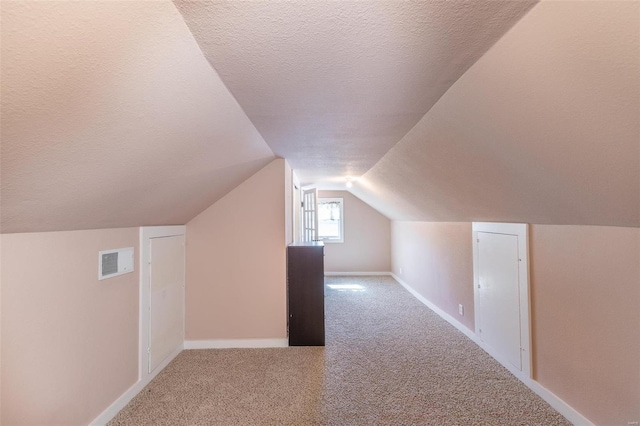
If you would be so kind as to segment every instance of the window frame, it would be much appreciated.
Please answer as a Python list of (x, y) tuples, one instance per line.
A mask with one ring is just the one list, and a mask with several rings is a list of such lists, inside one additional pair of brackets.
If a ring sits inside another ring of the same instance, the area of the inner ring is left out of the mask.
[(320, 235), (320, 226), (318, 223), (317, 235), (318, 241), (322, 241), (326, 244), (327, 243), (333, 244), (336, 243), (344, 243), (344, 224), (345, 220), (344, 213), (344, 198), (340, 197), (318, 197), (317, 201), (318, 205), (318, 214), (319, 216), (320, 205), (324, 202), (328, 203), (331, 202), (338, 202), (340, 207), (340, 238), (338, 239), (328, 237), (324, 237)]

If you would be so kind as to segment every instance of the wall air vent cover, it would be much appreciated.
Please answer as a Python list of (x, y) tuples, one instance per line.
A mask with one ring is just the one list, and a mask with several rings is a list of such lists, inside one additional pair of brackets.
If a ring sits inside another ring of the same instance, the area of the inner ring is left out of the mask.
[(101, 274), (103, 277), (105, 276), (114, 274), (118, 272), (118, 252), (114, 252), (112, 253), (102, 253), (102, 259)]
[(113, 277), (134, 271), (134, 260), (133, 262), (134, 251), (133, 247), (128, 248), (102, 251), (99, 252), (99, 258), (98, 279), (101, 280)]

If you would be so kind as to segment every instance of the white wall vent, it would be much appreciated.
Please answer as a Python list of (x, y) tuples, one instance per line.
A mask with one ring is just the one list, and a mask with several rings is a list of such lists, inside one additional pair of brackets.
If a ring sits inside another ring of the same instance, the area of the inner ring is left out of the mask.
[(134, 271), (134, 248), (132, 247), (119, 249), (109, 250), (99, 252), (98, 279), (101, 280), (113, 277)]

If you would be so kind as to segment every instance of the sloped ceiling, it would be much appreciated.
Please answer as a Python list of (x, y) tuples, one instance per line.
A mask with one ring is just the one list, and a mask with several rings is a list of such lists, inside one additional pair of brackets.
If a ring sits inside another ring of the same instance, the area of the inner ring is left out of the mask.
[(351, 192), (393, 219), (449, 221), (478, 220), (640, 226), (640, 2), (540, 2), (490, 1), (456, 2), (177, 2), (180, 13), (171, 2), (56, 2), (2, 1), (1, 194), (1, 232), (24, 232), (185, 223), (278, 155), (287, 158), (305, 183), (341, 182), (347, 175), (360, 177)]
[(344, 182), (345, 176), (360, 176), (368, 170), (417, 123), (451, 85), (493, 44), (534, 5), (535, 1), (447, 1), (435, 0), (405, 1), (258, 1), (252, 2), (175, 0), (177, 6), (206, 56), (276, 155), (286, 158), (297, 173), (303, 183), (325, 184), (334, 180)]
[(132, 2), (69, 2), (1, 1), (2, 34), (1, 157), (1, 229), (3, 233), (175, 224), (182, 225), (276, 157), (204, 57), (179, 13), (170, 1)]
[(388, 216), (397, 219), (435, 221), (499, 221), (562, 224), (640, 226), (640, 2), (549, 2), (536, 6), (459, 79), (413, 129), (358, 181), (353, 190), (355, 194)]

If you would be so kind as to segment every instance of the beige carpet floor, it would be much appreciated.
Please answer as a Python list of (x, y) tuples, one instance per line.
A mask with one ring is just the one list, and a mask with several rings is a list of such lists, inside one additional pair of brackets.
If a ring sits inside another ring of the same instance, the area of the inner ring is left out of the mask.
[[(326, 347), (301, 347), (262, 349), (185, 350), (114, 418), (109, 425), (569, 425), (567, 421), (464, 335), (427, 308), (389, 277), (326, 277)], [(330, 288), (334, 286), (355, 285), (362, 288), (346, 289)]]

